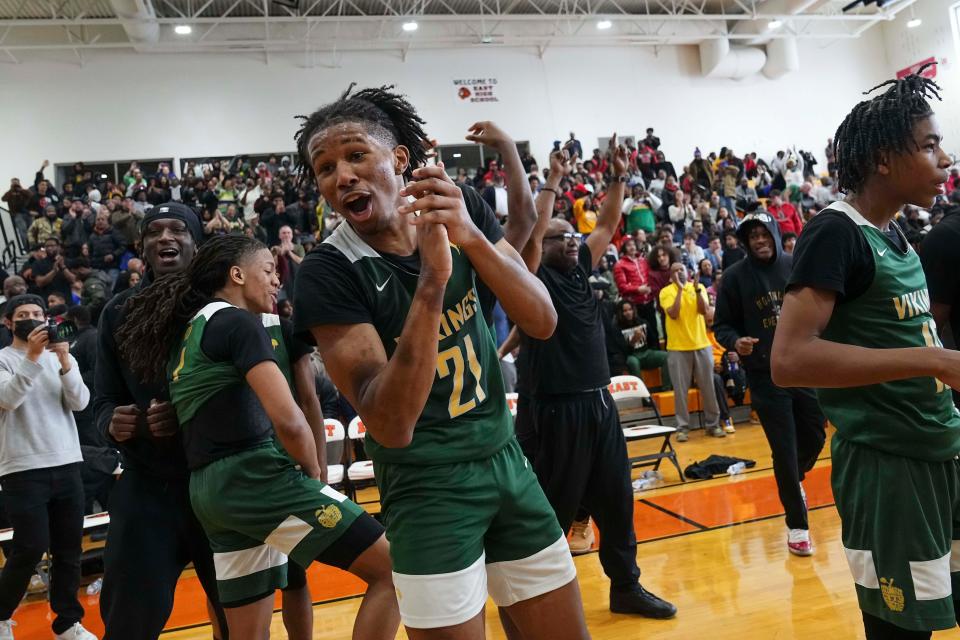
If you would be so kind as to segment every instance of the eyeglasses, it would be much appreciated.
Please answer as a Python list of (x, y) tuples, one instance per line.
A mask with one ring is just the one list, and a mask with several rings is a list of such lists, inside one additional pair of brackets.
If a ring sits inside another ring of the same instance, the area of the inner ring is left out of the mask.
[(572, 233), (568, 232), (566, 233), (553, 235), (544, 237), (543, 240), (556, 240), (561, 239), (565, 241), (568, 241), (572, 239), (576, 240), (578, 243), (582, 241), (583, 234), (579, 233)]

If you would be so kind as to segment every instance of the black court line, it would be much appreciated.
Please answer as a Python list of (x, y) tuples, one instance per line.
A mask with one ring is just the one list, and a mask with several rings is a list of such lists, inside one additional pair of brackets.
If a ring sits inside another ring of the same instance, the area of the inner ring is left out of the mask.
[[(211, 626), (210, 622), (209, 621), (162, 630), (161, 635), (188, 630)], [(339, 597), (326, 600), (320, 600), (312, 602), (312, 606), (330, 604), (360, 598), (366, 595), (362, 593), (353, 595)], [(282, 613), (282, 609), (274, 609), (272, 614)]]
[[(684, 486), (689, 486), (694, 484), (716, 480), (723, 476), (715, 476), (711, 478), (695, 479), (687, 479), (685, 482), (680, 480), (676, 481), (666, 482), (662, 485), (650, 488), (650, 490), (662, 489), (671, 487)], [(755, 467), (751, 469), (746, 469), (738, 475), (747, 475), (767, 471), (773, 471), (773, 466), (768, 467)], [(819, 457), (816, 462), (827, 461), (833, 460), (831, 456)], [(641, 470), (644, 467), (634, 467)]]
[[(709, 527), (651, 502), (644, 498), (637, 501), (693, 526), (695, 530), (673, 534), (637, 541), (637, 546), (698, 534), (749, 524), (766, 521), (771, 519), (783, 517), (784, 513), (773, 514), (731, 523)], [(323, 600), (313, 601), (312, 606), (331, 604), (354, 599), (363, 598), (364, 593)], [(160, 635), (181, 631), (210, 626), (210, 622), (204, 622), (163, 630)], [(808, 512), (835, 507), (835, 502), (814, 507), (808, 508)], [(597, 554), (599, 550), (592, 550), (574, 557), (586, 555)], [(771, 469), (755, 469), (744, 473), (758, 472)], [(708, 481), (708, 479), (687, 482), (686, 484)], [(282, 613), (282, 609), (274, 609), (273, 614)], [(830, 456), (817, 460), (830, 460)]]
[(636, 501), (664, 513), (692, 526), (696, 527), (701, 530), (709, 530), (707, 526), (697, 522), (684, 516), (666, 508), (651, 502), (645, 498)]
[[(684, 518), (651, 504), (656, 508), (700, 528), (693, 531), (684, 532), (638, 541), (638, 546), (687, 536), (700, 534), (764, 521), (784, 517), (783, 513), (759, 517), (712, 527), (707, 527)], [(312, 603), (313, 606), (330, 604), (355, 599), (362, 598), (364, 594), (358, 594), (325, 600), (319, 600)], [(206, 622), (163, 630), (162, 635), (174, 632), (210, 626), (210, 622)], [(809, 511), (816, 511), (828, 508), (835, 507), (835, 502), (807, 509)], [(597, 554), (599, 550), (592, 550), (574, 557), (580, 557), (586, 555)], [(274, 609), (273, 614), (282, 613), (282, 609)]]

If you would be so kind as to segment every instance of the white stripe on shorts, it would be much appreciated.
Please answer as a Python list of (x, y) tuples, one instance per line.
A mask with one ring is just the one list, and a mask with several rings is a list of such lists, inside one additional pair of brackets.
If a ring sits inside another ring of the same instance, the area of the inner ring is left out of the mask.
[(952, 593), (950, 570), (951, 554), (949, 553), (940, 558), (927, 561), (910, 561), (909, 564), (915, 592), (916, 599), (920, 601), (937, 600), (949, 597)]
[(485, 557), (483, 553), (470, 567), (457, 571), (443, 574), (421, 575), (403, 574), (392, 572), (402, 621), (405, 626), (420, 629), (427, 629), (458, 625), (471, 620), (483, 609), (487, 598), (487, 575), (484, 569)]
[(321, 490), (321, 493), (332, 499), (339, 503), (346, 501), (346, 496), (334, 489), (328, 485), (324, 485)]
[(879, 582), (877, 576), (872, 553), (870, 550), (860, 550), (850, 549), (843, 547), (855, 583), (866, 588), (873, 589), (879, 589)]
[(254, 547), (237, 551), (213, 554), (217, 580), (223, 581), (246, 576), (286, 564), (288, 558), (283, 553), (265, 544)]
[(312, 526), (294, 515), (290, 515), (268, 535), (264, 541), (266, 545), (270, 546), (289, 556), (297, 545), (313, 530)]
[(556, 542), (532, 555), (522, 559), (487, 564), (488, 587), (491, 596), (497, 606), (504, 607), (544, 594), (564, 586), (576, 578), (576, 571), (565, 535), (561, 536)]

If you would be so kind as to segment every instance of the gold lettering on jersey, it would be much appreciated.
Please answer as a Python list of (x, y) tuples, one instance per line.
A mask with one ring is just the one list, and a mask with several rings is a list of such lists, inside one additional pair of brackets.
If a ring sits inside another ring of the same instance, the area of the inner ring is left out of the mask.
[(442, 340), (458, 332), (478, 311), (478, 305), (477, 296), (474, 288), (471, 288), (463, 298), (452, 307), (444, 311), (440, 320), (440, 333), (439, 338)]
[(930, 309), (930, 303), (928, 289), (922, 289), (893, 298), (892, 300), (899, 320), (909, 319), (925, 313), (929, 313)]

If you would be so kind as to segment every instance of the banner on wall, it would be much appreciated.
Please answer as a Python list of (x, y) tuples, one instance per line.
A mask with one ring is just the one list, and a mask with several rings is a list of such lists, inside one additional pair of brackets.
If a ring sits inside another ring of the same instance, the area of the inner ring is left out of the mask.
[[(896, 75), (897, 79), (900, 79), (909, 75), (917, 73), (923, 65), (936, 61), (936, 57), (930, 57), (898, 71)], [(938, 66), (938, 64), (933, 64), (922, 72), (921, 76), (925, 78), (932, 79), (936, 78)]]
[(482, 77), (478, 78), (456, 78), (452, 80), (457, 102), (464, 103), (482, 103), (499, 102), (498, 87), (498, 82), (496, 78)]

